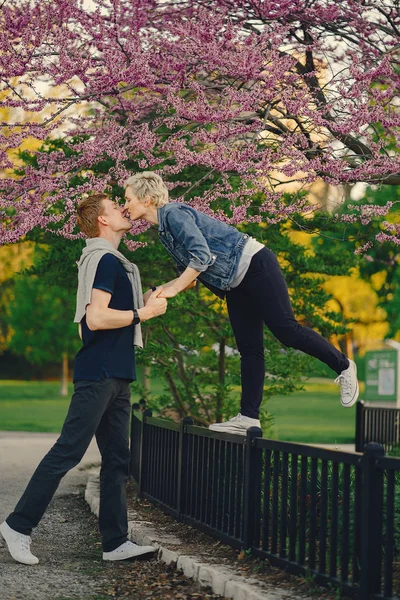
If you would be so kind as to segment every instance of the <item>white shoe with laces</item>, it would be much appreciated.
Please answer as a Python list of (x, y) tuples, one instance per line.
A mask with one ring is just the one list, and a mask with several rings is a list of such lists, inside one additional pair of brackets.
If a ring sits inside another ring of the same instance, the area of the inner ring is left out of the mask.
[(345, 370), (335, 379), (335, 383), (340, 386), (340, 390), (341, 402), (342, 406), (347, 408), (353, 406), (356, 402), (358, 398), (359, 394), (359, 386), (357, 378), (357, 368), (355, 362), (349, 358), (349, 367)]
[(6, 543), (9, 551), (11, 555), (17, 562), (28, 565), (39, 564), (39, 559), (31, 553), (30, 548), (31, 540), (30, 536), (22, 534), (14, 530), (4, 521), (0, 526), (0, 532)]
[(138, 557), (145, 557), (151, 558), (157, 551), (157, 549), (151, 546), (140, 546), (130, 541), (127, 541), (117, 548), (112, 551), (108, 552), (103, 552), (103, 560), (111, 561), (115, 561)]
[(260, 428), (260, 422), (258, 419), (250, 418), (239, 413), (238, 415), (225, 422), (220, 423), (216, 423), (209, 425), (209, 430), (216, 431), (222, 433), (229, 433), (243, 435), (247, 435), (247, 429), (251, 427), (256, 427)]

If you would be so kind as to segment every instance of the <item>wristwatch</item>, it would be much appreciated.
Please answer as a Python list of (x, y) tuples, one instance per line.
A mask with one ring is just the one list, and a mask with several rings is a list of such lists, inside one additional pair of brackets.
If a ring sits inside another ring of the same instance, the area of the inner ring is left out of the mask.
[(140, 323), (140, 318), (137, 309), (134, 308), (133, 311), (134, 318), (133, 319), (133, 325), (136, 325)]

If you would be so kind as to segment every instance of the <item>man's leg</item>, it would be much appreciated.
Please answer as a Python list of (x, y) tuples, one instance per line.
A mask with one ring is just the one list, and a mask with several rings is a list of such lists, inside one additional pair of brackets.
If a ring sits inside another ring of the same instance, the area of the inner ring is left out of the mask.
[(102, 417), (96, 432), (96, 439), (102, 458), (102, 463), (100, 475), (100, 497), (99, 526), (103, 541), (103, 550), (108, 553), (127, 541), (128, 527), (127, 519), (126, 486), (129, 473), (130, 452), (129, 447), (130, 395), (130, 387), (128, 381), (121, 379), (114, 379), (114, 391), (113, 398), (107, 410)]
[(129, 447), (130, 395), (130, 386), (128, 381), (121, 379), (115, 379), (113, 399), (101, 420), (96, 432), (96, 438), (102, 457), (102, 464), (100, 476), (100, 497), (99, 526), (103, 541), (103, 559), (109, 561), (116, 561), (139, 557), (152, 557), (157, 550), (151, 546), (139, 546), (128, 540), (126, 485), (129, 473), (130, 452)]
[(80, 381), (76, 382), (68, 413), (59, 438), (51, 449), (38, 466), (16, 507), (6, 520), (7, 524), (14, 530), (29, 537), (33, 528), (39, 523), (63, 476), (80, 462), (87, 449), (110, 399), (110, 380), (105, 379), (101, 381)]

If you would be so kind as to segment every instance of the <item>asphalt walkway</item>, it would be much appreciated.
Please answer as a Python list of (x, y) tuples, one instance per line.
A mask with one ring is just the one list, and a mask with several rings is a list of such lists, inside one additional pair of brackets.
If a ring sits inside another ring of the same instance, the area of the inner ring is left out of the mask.
[[(14, 507), (25, 488), (30, 478), (40, 461), (57, 439), (59, 434), (53, 433), (40, 433), (0, 431), (0, 523)], [(93, 464), (97, 465), (101, 462), (97, 444), (93, 441), (79, 466), (69, 472), (63, 479), (56, 494), (66, 494), (76, 492), (76, 485), (85, 485), (87, 481), (87, 471), (81, 469)]]

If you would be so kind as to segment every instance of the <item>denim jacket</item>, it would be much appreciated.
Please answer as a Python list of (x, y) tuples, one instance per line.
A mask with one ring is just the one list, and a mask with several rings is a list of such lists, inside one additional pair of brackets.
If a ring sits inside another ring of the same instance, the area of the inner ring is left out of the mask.
[[(228, 291), (235, 275), (243, 248), (249, 236), (241, 233), (235, 228), (206, 215), (183, 203), (169, 203), (158, 209), (159, 229), (160, 240), (164, 246), (174, 259), (179, 269), (183, 271), (186, 267), (190, 267), (200, 272), (199, 279), (208, 287)], [(213, 290), (218, 295), (225, 295)]]

